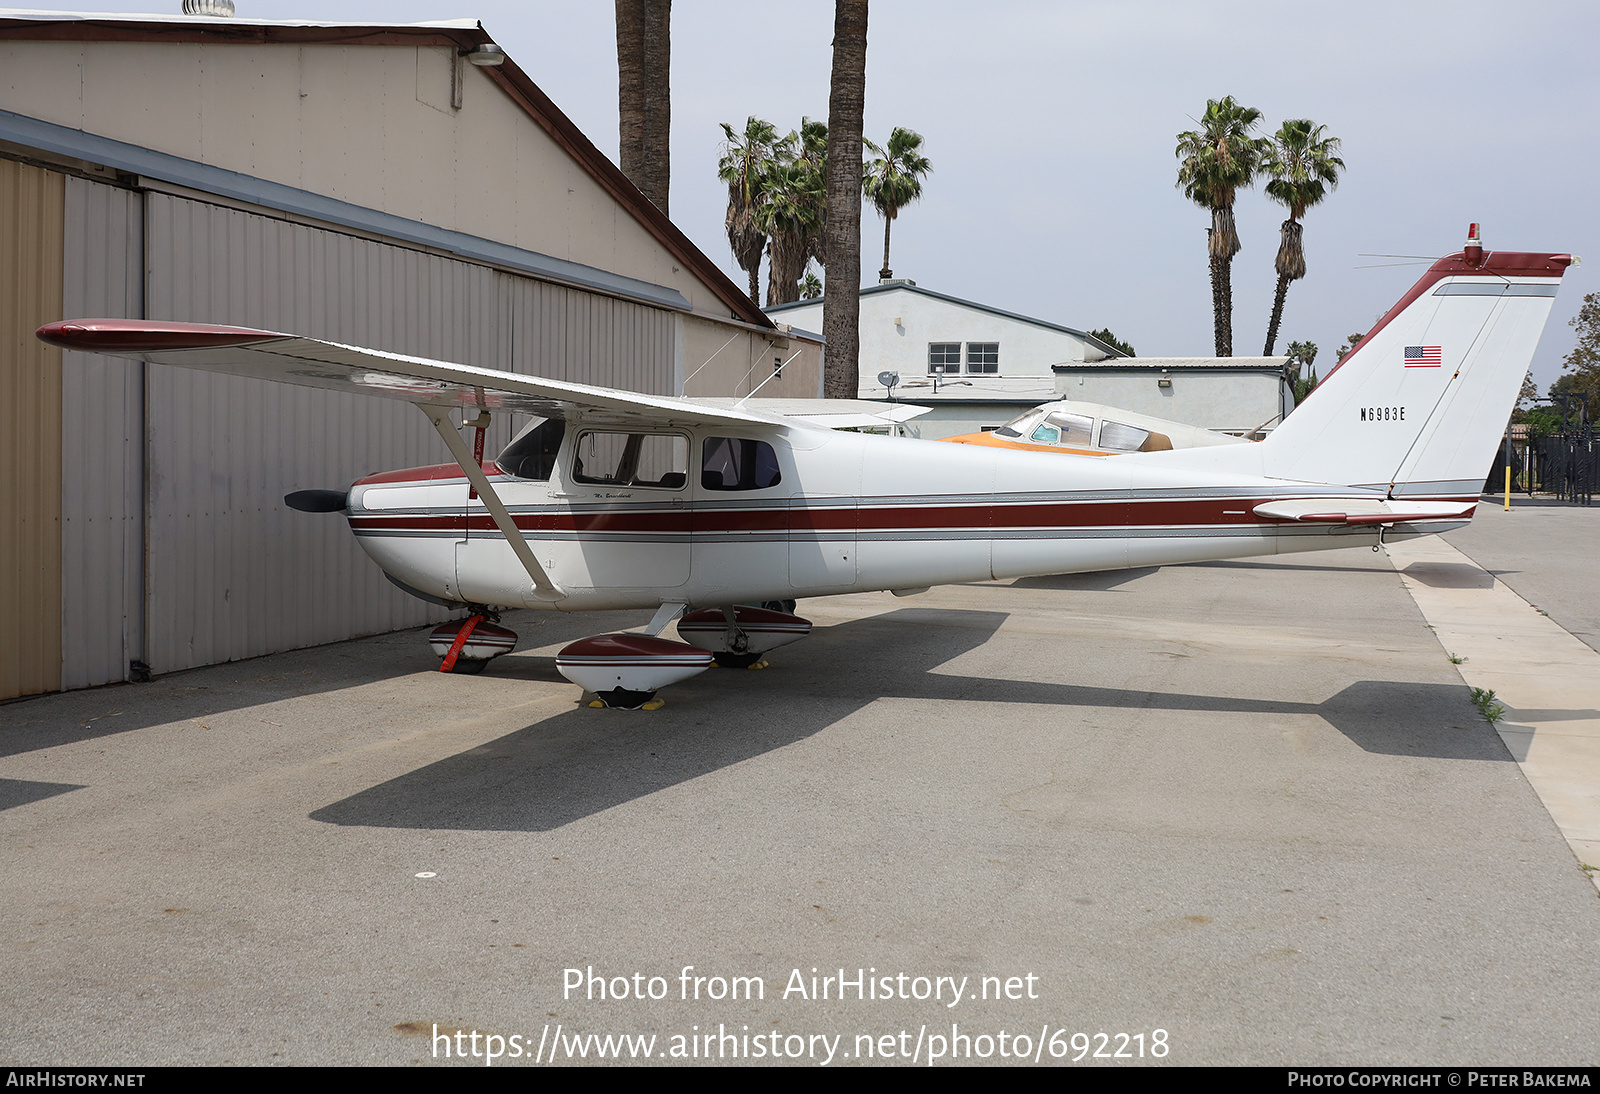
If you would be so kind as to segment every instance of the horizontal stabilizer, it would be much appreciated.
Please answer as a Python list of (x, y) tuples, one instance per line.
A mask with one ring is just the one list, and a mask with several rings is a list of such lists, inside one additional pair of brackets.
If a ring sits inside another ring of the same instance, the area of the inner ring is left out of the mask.
[(1320, 498), (1269, 502), (1253, 508), (1254, 515), (1273, 520), (1354, 525), (1371, 525), (1436, 520), (1463, 520), (1469, 518), (1477, 503), (1454, 503), (1408, 502), (1370, 498)]

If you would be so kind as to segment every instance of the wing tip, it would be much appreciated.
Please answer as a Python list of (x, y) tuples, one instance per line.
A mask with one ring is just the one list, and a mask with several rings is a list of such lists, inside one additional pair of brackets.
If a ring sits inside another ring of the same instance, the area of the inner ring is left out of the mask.
[(256, 343), (285, 337), (276, 333), (239, 327), (143, 320), (103, 318), (64, 320), (46, 324), (36, 330), (36, 337), (49, 344), (65, 349), (111, 354), (133, 354), (162, 351), (219, 348)]

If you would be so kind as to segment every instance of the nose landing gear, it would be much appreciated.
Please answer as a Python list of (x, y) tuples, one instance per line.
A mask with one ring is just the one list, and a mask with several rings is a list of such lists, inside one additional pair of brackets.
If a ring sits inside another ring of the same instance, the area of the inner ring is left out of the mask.
[(441, 672), (461, 674), (481, 673), (491, 659), (512, 651), (517, 640), (517, 633), (498, 625), (498, 615), (486, 609), (476, 611), (465, 620), (442, 623), (431, 632), (428, 640), (433, 651), (443, 659), (440, 668)]

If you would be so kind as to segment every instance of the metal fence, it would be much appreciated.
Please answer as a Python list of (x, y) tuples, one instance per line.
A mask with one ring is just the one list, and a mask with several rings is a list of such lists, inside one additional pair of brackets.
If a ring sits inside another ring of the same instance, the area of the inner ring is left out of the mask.
[[(1511, 449), (1512, 489), (1529, 495), (1552, 494), (1565, 501), (1588, 505), (1600, 486), (1600, 437), (1594, 428), (1575, 428), (1556, 433), (1519, 437), (1514, 435)], [(1498, 493), (1504, 489), (1504, 445), (1484, 486), (1487, 493)]]

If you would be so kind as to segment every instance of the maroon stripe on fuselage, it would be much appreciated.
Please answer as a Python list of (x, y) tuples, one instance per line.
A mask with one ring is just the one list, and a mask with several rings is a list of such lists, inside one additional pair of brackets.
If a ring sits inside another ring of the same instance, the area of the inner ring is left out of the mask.
[[(1258, 497), (1226, 499), (1163, 499), (1084, 502), (815, 508), (809, 509), (639, 511), (522, 513), (514, 516), (518, 528), (529, 533), (660, 534), (926, 530), (943, 528), (1008, 530), (1047, 527), (1242, 526), (1283, 523), (1259, 519), (1252, 508), (1280, 498)], [(441, 513), (437, 515), (351, 516), (353, 529), (369, 532), (495, 532), (490, 516)], [(1472, 502), (1474, 498), (1416, 499), (1405, 500)], [(1330, 513), (1338, 506), (1330, 501)]]

